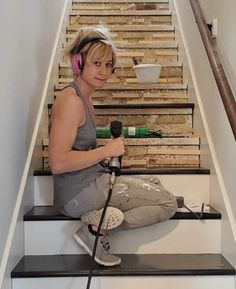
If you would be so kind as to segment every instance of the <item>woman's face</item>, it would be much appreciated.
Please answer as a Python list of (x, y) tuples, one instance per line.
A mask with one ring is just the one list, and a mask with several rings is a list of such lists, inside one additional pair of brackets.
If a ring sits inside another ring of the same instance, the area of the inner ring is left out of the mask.
[(113, 67), (112, 56), (112, 52), (110, 52), (110, 53), (101, 58), (100, 59), (95, 56), (91, 58), (91, 60), (85, 62), (85, 64), (82, 72), (80, 76), (86, 83), (94, 89), (101, 88), (105, 85), (107, 81), (110, 77), (112, 73)]

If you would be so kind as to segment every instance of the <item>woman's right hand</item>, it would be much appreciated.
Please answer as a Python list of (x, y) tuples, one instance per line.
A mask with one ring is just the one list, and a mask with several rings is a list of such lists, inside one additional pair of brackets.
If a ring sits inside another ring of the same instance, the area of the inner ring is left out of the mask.
[(125, 144), (124, 139), (123, 137), (119, 137), (109, 140), (109, 141), (105, 146), (107, 154), (107, 157), (117, 157), (123, 155), (125, 152)]

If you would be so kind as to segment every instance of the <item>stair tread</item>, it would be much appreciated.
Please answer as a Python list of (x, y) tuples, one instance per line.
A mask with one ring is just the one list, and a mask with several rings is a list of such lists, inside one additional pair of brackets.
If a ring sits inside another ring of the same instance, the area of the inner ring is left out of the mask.
[[(116, 25), (107, 25), (109, 29), (113, 32), (119, 32), (117, 31), (128, 32), (132, 31), (139, 32), (161, 32), (165, 31), (175, 32), (175, 27), (174, 25), (164, 24), (155, 24), (157, 25), (152, 24), (146, 25), (146, 26), (138, 24), (127, 24), (126, 26)], [(79, 27), (79, 24), (69, 24), (68, 27), (68, 31), (77, 31)]]
[[(24, 216), (24, 221), (62, 221), (77, 220), (80, 218), (74, 218), (66, 216), (59, 212), (57, 208), (53, 206), (33, 206)], [(212, 207), (210, 207), (210, 211), (208, 212), (204, 212), (202, 216), (202, 219), (221, 219), (221, 214), (216, 210)], [(196, 217), (189, 212), (187, 212), (177, 211), (176, 214), (170, 219), (192, 219), (196, 220)], [(201, 214), (197, 212), (196, 214), (199, 216)]]
[[(138, 109), (151, 108), (149, 109), (156, 108), (161, 108), (159, 109), (167, 108), (165, 109), (172, 108), (179, 109), (188, 108), (193, 109), (194, 107), (194, 103), (188, 103), (190, 102), (186, 103), (146, 103), (138, 104), (115, 103), (111, 103), (95, 104), (93, 105), (95, 109), (119, 109), (117, 108), (124, 109)], [(50, 109), (51, 108), (53, 104), (51, 103), (48, 104), (48, 109)]]
[[(164, 83), (138, 83), (126, 85), (121, 85), (116, 83), (115, 85), (111, 83), (107, 83), (104, 88), (100, 89), (101, 91), (106, 90), (104, 91), (111, 90), (121, 91), (128, 90), (156, 90), (154, 89), (161, 90), (187, 90), (188, 86), (186, 84), (182, 84)], [(65, 84), (55, 84), (54, 92), (62, 89), (65, 87)]]
[(221, 254), (142, 254), (138, 255), (134, 254), (118, 254), (122, 259), (121, 265), (113, 267), (106, 267), (99, 265), (93, 261), (89, 255), (54, 255), (32, 256), (24, 256), (16, 266), (11, 274), (11, 278), (34, 277), (66, 277), (87, 276), (92, 268), (94, 276), (158, 276), (209, 275), (235, 275), (235, 270), (231, 265)]
[[(99, 0), (101, 1), (97, 0), (95, 1), (93, 0), (73, 0), (73, 3), (101, 3), (99, 4), (110, 3), (108, 4), (113, 3), (141, 3), (139, 2), (143, 3), (144, 1), (142, 0)], [(168, 5), (169, 1), (170, 0), (155, 0), (157, 1), (151, 0), (145, 0), (145, 4), (146, 3), (167, 3)]]
[(135, 104), (115, 104), (117, 103), (111, 104), (95, 104), (94, 107), (96, 109), (104, 108), (109, 109), (115, 108), (130, 109), (141, 108), (139, 109), (150, 108), (174, 108), (178, 109), (189, 108), (193, 109), (194, 107), (194, 103), (189, 103), (189, 102), (187, 103), (153, 103)]
[[(210, 174), (210, 170), (206, 168), (200, 167), (198, 168), (167, 168), (147, 169), (123, 169), (122, 171), (122, 175), (129, 175), (148, 174), (162, 174), (160, 175), (166, 174), (170, 175), (183, 174), (205, 174), (209, 175)], [(49, 170), (35, 170), (34, 172), (34, 176), (48, 176), (52, 175), (51, 171)]]
[(103, 11), (97, 10), (91, 11), (93, 10), (83, 11), (85, 10), (79, 11), (72, 11), (70, 12), (70, 16), (75, 16), (79, 15), (80, 17), (85, 16), (101, 16), (105, 17), (116, 16), (171, 16), (172, 12), (171, 10), (167, 9), (165, 10), (123, 10), (125, 11), (109, 10)]

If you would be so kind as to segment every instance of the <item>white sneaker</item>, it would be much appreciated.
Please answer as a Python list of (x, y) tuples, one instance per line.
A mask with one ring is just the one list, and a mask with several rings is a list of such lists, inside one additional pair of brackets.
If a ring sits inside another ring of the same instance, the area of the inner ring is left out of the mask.
[[(123, 222), (124, 218), (124, 214), (119, 209), (112, 207), (108, 207), (105, 215), (101, 229), (109, 230), (117, 227)], [(101, 217), (103, 210), (104, 209), (99, 209), (101, 210), (97, 210), (91, 211), (86, 213), (81, 216), (81, 219), (84, 223), (94, 225), (98, 227)]]

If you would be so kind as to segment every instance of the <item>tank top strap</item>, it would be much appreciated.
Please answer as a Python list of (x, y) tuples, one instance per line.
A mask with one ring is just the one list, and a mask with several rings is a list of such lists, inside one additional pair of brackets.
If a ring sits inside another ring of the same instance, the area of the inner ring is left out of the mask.
[(78, 85), (74, 82), (72, 82), (70, 83), (62, 89), (68, 88), (66, 87), (71, 87), (75, 89), (76, 93), (78, 96), (82, 101), (84, 105), (86, 112), (87, 117), (89, 117), (92, 122), (92, 123), (95, 128), (95, 120), (88, 106), (88, 105), (84, 99), (80, 91)]
[(84, 103), (85, 103), (80, 91), (78, 85), (77, 86), (75, 82), (72, 82), (70, 83), (64, 87), (63, 88), (62, 90), (67, 89), (65, 88), (71, 87), (75, 89), (76, 93), (78, 96), (79, 97), (80, 97), (83, 102)]

